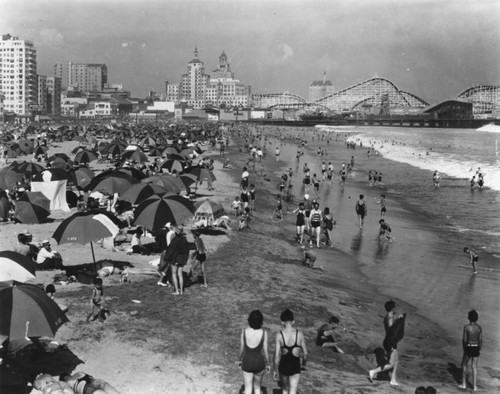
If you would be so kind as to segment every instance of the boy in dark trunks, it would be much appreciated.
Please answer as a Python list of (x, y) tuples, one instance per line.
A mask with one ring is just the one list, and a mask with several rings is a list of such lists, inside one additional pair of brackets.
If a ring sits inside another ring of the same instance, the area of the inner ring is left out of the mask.
[(462, 384), (458, 387), (466, 390), (466, 379), (467, 365), (471, 360), (473, 387), (473, 391), (477, 391), (477, 371), (478, 359), (482, 345), (482, 328), (476, 323), (478, 319), (478, 314), (475, 310), (471, 310), (468, 315), (469, 324), (464, 326), (463, 333), (462, 343), (464, 351), (462, 362)]
[(465, 247), (463, 251), (468, 254), (469, 254), (471, 264), (472, 264), (474, 274), (477, 274), (477, 268), (478, 258), (479, 258), (476, 252), (467, 247)]

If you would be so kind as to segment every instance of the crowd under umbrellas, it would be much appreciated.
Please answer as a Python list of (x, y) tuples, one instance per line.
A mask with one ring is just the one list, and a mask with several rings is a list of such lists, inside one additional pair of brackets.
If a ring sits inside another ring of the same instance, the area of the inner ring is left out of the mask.
[[(202, 146), (207, 145), (213, 138), (215, 131), (201, 124), (194, 127), (188, 124), (166, 125), (149, 125), (93, 123), (89, 125), (69, 125), (34, 127), (1, 132), (0, 137), (1, 153), (0, 162), (0, 221), (27, 224), (51, 222), (53, 200), (44, 195), (44, 187), (39, 192), (38, 184), (63, 184), (64, 204), (68, 204), (72, 214), (60, 223), (51, 237), (57, 244), (76, 243), (91, 246), (93, 274), (100, 274), (99, 258), (94, 251), (94, 244), (107, 238), (113, 239), (120, 233), (143, 231), (165, 234), (165, 226), (168, 222), (179, 226), (194, 217), (195, 209), (193, 202), (200, 183), (206, 180), (210, 185), (217, 179), (202, 159)], [(4, 276), (0, 276), (0, 303), (3, 310), (12, 310), (12, 319), (2, 319), (0, 333), (3, 343), (15, 338), (12, 327), (25, 338), (39, 336), (54, 337), (56, 330), (69, 319), (40, 286), (24, 283), (36, 277), (37, 262), (31, 254), (25, 255), (10, 251), (0, 251), (0, 259)], [(12, 294), (27, 294), (37, 300), (38, 311), (20, 307), (15, 295), (12, 305), (6, 303), (13, 298)], [(71, 155), (54, 151), (54, 145), (67, 141), (78, 141), (80, 145), (74, 149)], [(125, 221), (123, 214), (131, 211), (131, 216)], [(47, 319), (37, 319), (42, 313)], [(46, 246), (34, 245), (42, 249)], [(9, 271), (3, 270), (8, 265)]]

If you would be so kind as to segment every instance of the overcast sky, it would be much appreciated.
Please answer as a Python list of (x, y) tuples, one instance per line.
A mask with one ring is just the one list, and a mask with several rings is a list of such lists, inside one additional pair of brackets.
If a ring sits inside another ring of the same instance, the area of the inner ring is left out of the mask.
[(376, 75), (391, 80), (399, 89), (410, 92), (431, 103), (454, 97), (463, 90), (476, 84), (500, 85), (500, 0), (264, 0), (173, 0), (0, 0), (0, 31), (34, 42), (37, 49), (38, 74), (52, 75), (52, 65), (57, 62), (104, 63), (108, 66), (109, 82), (124, 84), (134, 97), (144, 97), (150, 89), (163, 93), (165, 80), (178, 82), (181, 74), (186, 72), (187, 62), (193, 59), (193, 49), (197, 46), (207, 74), (217, 67), (219, 54), (224, 50), (228, 56), (236, 78), (252, 86), (252, 93), (277, 93), (287, 91), (308, 98), (308, 86), (315, 80), (322, 80), (324, 70), (337, 91)]

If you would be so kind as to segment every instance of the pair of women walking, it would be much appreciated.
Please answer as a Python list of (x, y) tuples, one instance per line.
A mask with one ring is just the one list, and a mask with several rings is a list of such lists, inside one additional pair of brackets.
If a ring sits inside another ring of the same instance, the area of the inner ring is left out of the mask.
[[(281, 313), (280, 319), (284, 328), (276, 336), (276, 347), (274, 361), (274, 380), (280, 380), (283, 394), (296, 394), (301, 371), (305, 369), (307, 358), (307, 350), (303, 333), (293, 327), (294, 321), (294, 313), (287, 309)], [(262, 313), (258, 310), (253, 310), (248, 317), (248, 327), (243, 330), (241, 335), (239, 357), (239, 364), (243, 372), (245, 394), (260, 394), (263, 375), (271, 372), (268, 350), (268, 335), (266, 330), (262, 327), (264, 319)]]

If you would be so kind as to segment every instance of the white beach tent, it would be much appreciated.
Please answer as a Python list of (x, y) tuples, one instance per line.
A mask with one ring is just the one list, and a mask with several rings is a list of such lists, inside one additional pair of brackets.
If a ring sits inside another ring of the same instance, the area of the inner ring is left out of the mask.
[(31, 191), (39, 191), (43, 193), (50, 201), (50, 210), (61, 210), (66, 212), (71, 211), (69, 207), (66, 200), (66, 187), (67, 179), (52, 179), (55, 178), (51, 172), (47, 170), (42, 172), (38, 178), (37, 176), (37, 181), (31, 181)]

